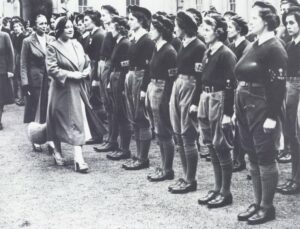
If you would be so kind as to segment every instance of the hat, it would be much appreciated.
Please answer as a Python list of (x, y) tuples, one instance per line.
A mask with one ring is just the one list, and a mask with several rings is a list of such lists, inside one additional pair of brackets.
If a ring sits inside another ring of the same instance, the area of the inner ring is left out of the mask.
[(263, 1), (256, 1), (253, 6), (257, 6), (262, 8), (266, 8), (272, 11), (272, 13), (277, 14), (277, 10), (276, 9), (271, 3)]
[(116, 15), (119, 15), (119, 13), (113, 6), (109, 5), (104, 5), (100, 8), (103, 9), (107, 10), (110, 14)]
[(129, 5), (127, 9), (128, 9), (128, 11), (132, 13), (134, 12), (138, 12), (144, 15), (147, 20), (150, 21), (151, 21), (152, 16), (151, 12), (147, 9), (143, 7), (140, 7), (136, 5)]
[(300, 6), (299, 2), (296, 0), (281, 0), (281, 4), (291, 4), (293, 6)]
[(46, 143), (47, 139), (46, 127), (46, 123), (42, 124), (40, 124), (36, 122), (31, 122), (28, 126), (27, 130), (29, 139), (32, 142), (30, 143), (38, 144), (42, 144)]
[(193, 31), (197, 31), (198, 29), (197, 22), (195, 18), (191, 15), (188, 14), (184, 11), (179, 11), (177, 14), (176, 20), (179, 22), (184, 29), (188, 29)]
[(166, 17), (161, 15), (156, 14), (154, 15), (153, 16), (152, 23), (153, 27), (154, 27), (162, 34), (163, 38), (164, 39), (169, 42), (170, 41), (172, 40), (173, 36), (172, 37), (174, 30), (174, 25), (172, 21)]
[(199, 27), (202, 23), (202, 16), (201, 12), (197, 10), (194, 8), (190, 8), (186, 10), (186, 11), (191, 13), (195, 19), (197, 23), (197, 24)]

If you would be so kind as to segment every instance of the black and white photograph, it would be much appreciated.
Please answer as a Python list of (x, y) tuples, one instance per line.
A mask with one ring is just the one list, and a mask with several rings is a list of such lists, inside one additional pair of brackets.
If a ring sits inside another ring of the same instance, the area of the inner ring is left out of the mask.
[(300, 229), (300, 0), (0, 0), (0, 229), (30, 228), (35, 229), (255, 229)]

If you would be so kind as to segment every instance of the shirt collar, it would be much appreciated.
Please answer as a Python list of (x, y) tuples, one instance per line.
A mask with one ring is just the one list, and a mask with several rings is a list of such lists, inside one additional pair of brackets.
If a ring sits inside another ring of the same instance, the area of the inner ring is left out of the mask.
[(294, 39), (293, 40), (296, 46), (300, 41), (300, 36), (298, 36)]
[(167, 42), (165, 40), (161, 40), (156, 43), (156, 48), (158, 52)]
[(237, 39), (235, 42), (235, 47), (237, 47), (246, 39), (244, 38), (246, 37), (242, 36), (238, 38)]
[(119, 36), (117, 40), (116, 41), (117, 44), (120, 42), (123, 37), (124, 36)]
[(212, 55), (220, 49), (218, 48), (221, 48), (223, 44), (223, 43), (219, 41), (217, 42), (208, 48), (211, 50), (211, 55)]
[(190, 37), (192, 38), (187, 38), (183, 39), (182, 44), (184, 48), (188, 46), (190, 43), (196, 39), (196, 37)]
[(92, 31), (91, 30), (91, 35), (93, 35), (96, 31), (97, 29), (98, 31), (99, 27), (94, 27)]
[(136, 42), (143, 36), (148, 33), (145, 29), (138, 29), (140, 30), (135, 31), (134, 35), (135, 39), (135, 43)]
[(273, 31), (269, 31), (271, 32), (268, 32), (259, 37), (258, 41), (258, 45), (261, 45), (267, 41), (275, 37), (275, 35)]

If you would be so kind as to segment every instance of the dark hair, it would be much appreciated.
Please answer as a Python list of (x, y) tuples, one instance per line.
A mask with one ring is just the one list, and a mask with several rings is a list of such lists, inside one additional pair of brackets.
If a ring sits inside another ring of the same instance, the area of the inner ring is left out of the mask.
[(284, 13), (282, 17), (282, 21), (285, 26), (287, 25), (286, 20), (287, 16), (294, 15), (296, 21), (299, 27), (300, 27), (300, 7), (292, 6), (294, 7), (291, 7), (288, 11)]
[(180, 29), (183, 30), (188, 37), (192, 37), (197, 35), (198, 29), (196, 20), (192, 15), (188, 15), (187, 13), (183, 11), (179, 11), (177, 14), (176, 19), (177, 24)]
[(77, 25), (79, 22), (80, 21), (84, 21), (84, 15), (82, 14), (80, 14), (76, 16), (75, 21)]
[(190, 8), (185, 11), (192, 13), (197, 23), (197, 26), (200, 26), (202, 23), (202, 16), (201, 12), (197, 10), (194, 8)]
[(213, 27), (219, 41), (223, 42), (226, 41), (228, 33), (227, 28), (228, 28), (225, 18), (220, 15), (211, 15), (210, 17), (206, 17), (204, 20), (204, 22), (208, 25)]
[(97, 27), (102, 26), (103, 24), (101, 20), (101, 15), (99, 11), (91, 10), (87, 10), (84, 12), (84, 16), (88, 16), (93, 22)]
[(17, 19), (11, 21), (10, 29), (13, 30), (14, 29), (14, 25), (17, 24), (19, 24), (22, 28), (23, 26), (23, 30), (25, 27), (24, 22), (20, 21), (22, 20), (15, 20)]
[(150, 22), (143, 13), (142, 13), (138, 11), (131, 11), (132, 15), (136, 18), (137, 18), (138, 21), (144, 29), (149, 30), (150, 28)]
[(152, 24), (155, 29), (161, 34), (162, 38), (168, 42), (172, 42), (171, 41), (173, 38), (174, 25), (171, 20), (161, 15), (154, 15), (153, 17)]
[(231, 11), (227, 11), (223, 14), (224, 18), (226, 16), (232, 17), (237, 15), (235, 12)]
[(103, 9), (104, 9), (108, 11), (110, 13), (108, 14), (115, 15), (119, 15), (119, 13), (113, 6), (109, 5), (104, 5), (100, 8)]
[(256, 6), (260, 8), (259, 13), (259, 14), (263, 21), (264, 21), (267, 23), (267, 27), (268, 31), (274, 31), (280, 24), (280, 19), (278, 15), (277, 16), (277, 11), (275, 7), (269, 3), (267, 2), (260, 1), (256, 1), (253, 6), (254, 7)]
[(247, 22), (241, 17), (237, 15), (234, 16), (229, 19), (233, 22), (233, 24), (235, 27), (237, 31), (239, 31), (241, 36), (243, 36), (247, 35), (249, 30)]
[(7, 17), (4, 17), (2, 20), (2, 24), (5, 26), (9, 25), (7, 24), (11, 22), (11, 18)]
[(296, 6), (300, 7), (300, 5), (298, 1), (296, 0), (282, 0), (280, 5), (286, 4), (290, 4), (292, 6)]
[(58, 20), (56, 25), (55, 32), (55, 38), (58, 39), (63, 33), (65, 28), (68, 21), (72, 21), (67, 17), (66, 16), (64, 17), (59, 18), (56, 20)]
[(110, 22), (115, 23), (115, 27), (117, 31), (118, 31), (121, 36), (129, 37), (128, 36), (128, 32), (130, 29), (129, 25), (128, 24), (128, 20), (124, 17), (118, 16), (114, 16), (113, 18), (112, 16), (112, 21)]
[(45, 17), (48, 22), (46, 15), (39, 13), (41, 14), (38, 14), (34, 17), (33, 24), (35, 27), (38, 19), (38, 18), (43, 17)]

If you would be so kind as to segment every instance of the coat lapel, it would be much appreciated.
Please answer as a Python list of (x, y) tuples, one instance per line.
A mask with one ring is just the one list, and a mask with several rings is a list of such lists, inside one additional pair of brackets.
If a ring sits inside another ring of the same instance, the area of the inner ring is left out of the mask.
[(35, 34), (32, 35), (32, 40), (31, 42), (33, 46), (37, 49), (44, 55), (46, 55), (46, 50), (43, 49), (39, 41), (38, 40), (37, 35)]

